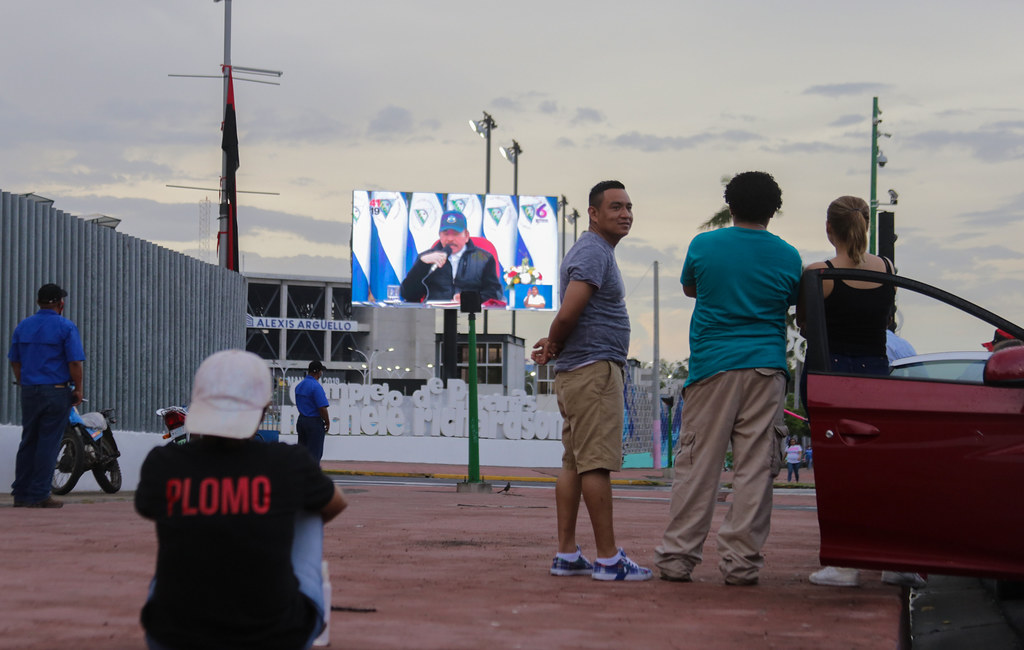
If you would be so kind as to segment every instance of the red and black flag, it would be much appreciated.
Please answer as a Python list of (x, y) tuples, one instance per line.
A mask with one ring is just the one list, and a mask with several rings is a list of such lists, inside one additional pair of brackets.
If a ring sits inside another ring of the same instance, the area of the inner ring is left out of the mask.
[(218, 245), (226, 245), (226, 267), (232, 270), (239, 271), (237, 211), (236, 172), (239, 167), (239, 148), (234, 100), (232, 71), (230, 66), (224, 66), (227, 76), (227, 95), (222, 132), (222, 147), (225, 157), (225, 175), (222, 181), (222, 198), (220, 206), (220, 216), (226, 219), (226, 231), (219, 232)]

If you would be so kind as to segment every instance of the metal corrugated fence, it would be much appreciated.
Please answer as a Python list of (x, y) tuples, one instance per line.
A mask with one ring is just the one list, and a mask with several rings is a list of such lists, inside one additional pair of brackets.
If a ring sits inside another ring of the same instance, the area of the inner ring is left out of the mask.
[(0, 390), (0, 424), (21, 424), (18, 392), (6, 355), (16, 323), (36, 311), (36, 292), (41, 285), (53, 281), (69, 291), (64, 314), (78, 325), (86, 355), (84, 378), (85, 411), (116, 407), (119, 421), (115, 429), (156, 432), (162, 425), (154, 410), (164, 406), (187, 403), (194, 373), (201, 360), (216, 350), (245, 347), (246, 283), (242, 275), (87, 221), (53, 208), (51, 203), (0, 191), (0, 345), (5, 352)]

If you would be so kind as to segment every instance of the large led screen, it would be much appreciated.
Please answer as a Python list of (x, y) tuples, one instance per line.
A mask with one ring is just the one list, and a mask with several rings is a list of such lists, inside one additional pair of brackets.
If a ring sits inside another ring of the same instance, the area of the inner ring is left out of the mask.
[(433, 193), (358, 190), (353, 192), (352, 219), (352, 300), (353, 304), (457, 308), (461, 290), (480, 290), (484, 309), (556, 310), (558, 298), (558, 219), (556, 197)]

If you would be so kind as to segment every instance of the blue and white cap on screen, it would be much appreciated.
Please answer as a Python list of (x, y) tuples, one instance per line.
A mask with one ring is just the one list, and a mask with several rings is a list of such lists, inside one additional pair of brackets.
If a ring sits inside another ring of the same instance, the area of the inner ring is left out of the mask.
[(190, 433), (236, 439), (250, 439), (258, 429), (265, 408), (271, 401), (272, 383), (269, 369), (264, 361), (255, 354), (240, 350), (225, 350), (211, 355), (202, 362), (195, 376), (191, 400), (185, 422), (185, 427)]
[(455, 211), (447, 211), (442, 214), (439, 232), (447, 230), (452, 230), (458, 232), (463, 232), (467, 230), (467, 221), (465, 216), (461, 212)]

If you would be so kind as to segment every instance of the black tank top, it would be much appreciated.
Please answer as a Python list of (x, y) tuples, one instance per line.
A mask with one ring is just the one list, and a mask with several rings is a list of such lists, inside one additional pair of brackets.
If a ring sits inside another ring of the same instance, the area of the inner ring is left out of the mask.
[[(882, 285), (872, 288), (860, 289), (852, 287), (838, 279), (833, 281), (833, 289), (824, 302), (830, 354), (849, 356), (886, 356), (886, 330), (891, 309), (894, 303), (895, 287), (891, 285)], [(887, 272), (892, 274), (892, 269), (887, 259), (883, 258)], [(828, 268), (835, 268), (830, 261), (825, 261)]]

